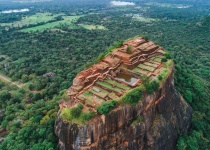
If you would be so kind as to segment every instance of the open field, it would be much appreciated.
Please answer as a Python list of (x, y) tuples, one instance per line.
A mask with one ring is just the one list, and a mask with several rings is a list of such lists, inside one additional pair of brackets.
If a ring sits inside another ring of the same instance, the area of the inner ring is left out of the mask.
[(103, 26), (98, 25), (94, 25), (78, 24), (78, 25), (74, 23), (78, 20), (76, 19), (78, 19), (84, 15), (80, 15), (76, 16), (62, 16), (62, 17), (64, 20), (52, 22), (50, 23), (48, 23), (41, 25), (33, 27), (26, 28), (19, 31), (25, 32), (29, 32), (42, 31), (46, 29), (55, 28), (61, 26), (67, 26), (72, 29), (84, 28), (89, 30), (93, 30), (97, 29), (100, 30), (105, 30), (107, 29)]
[(63, 25), (69, 26), (70, 28), (75, 29), (79, 27), (73, 24), (73, 22), (74, 22), (82, 16), (62, 16), (62, 17), (64, 20), (54, 22), (43, 24), (45, 25), (41, 25), (34, 27), (32, 27), (20, 30), (20, 31), (25, 32), (29, 32), (33, 31), (32, 32), (40, 30), (38, 31), (42, 31), (46, 29), (53, 28)]
[[(45, 13), (37, 13), (34, 15), (24, 17), (22, 20), (13, 22), (14, 23), (0, 23), (0, 26), (4, 26), (9, 28), (16, 27), (27, 27), (25, 28), (19, 31), (25, 32), (29, 32), (42, 31), (46, 29), (54, 28), (64, 25), (62, 26), (67, 26), (72, 29), (84, 28), (90, 30), (105, 30), (107, 29), (103, 26), (99, 25), (76, 24), (74, 23), (81, 17), (85, 15), (66, 16), (66, 15), (62, 13), (58, 14), (52, 14), (47, 12)], [(57, 21), (56, 22), (55, 17), (59, 17), (57, 16), (62, 16), (63, 20)], [(30, 25), (33, 25), (33, 27), (30, 27), (26, 28)], [(40, 23), (42, 23), (42, 25), (37, 25)], [(53, 21), (55, 22), (49, 22), (49, 21)]]
[(30, 25), (34, 24), (33, 25), (43, 22), (47, 22), (51, 20), (54, 20), (55, 17), (60, 16), (65, 14), (58, 14), (54, 15), (50, 13), (36, 13), (35, 15), (27, 16), (21, 19), (23, 20), (19, 21), (16, 21), (12, 23), (1, 23), (0, 26), (16, 27), (21, 27), (29, 25)]

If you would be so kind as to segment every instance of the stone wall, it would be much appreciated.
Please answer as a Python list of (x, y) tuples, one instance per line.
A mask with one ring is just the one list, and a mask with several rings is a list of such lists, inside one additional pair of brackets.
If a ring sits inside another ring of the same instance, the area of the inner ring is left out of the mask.
[[(146, 93), (143, 94), (143, 101), (139, 101), (139, 102), (136, 106), (128, 105), (121, 105), (114, 109), (107, 115), (98, 115), (90, 120), (88, 124), (80, 126), (73, 124), (63, 122), (59, 115), (55, 125), (55, 132), (59, 139), (59, 149), (64, 150), (127, 150), (125, 149), (134, 150), (148, 149), (157, 150), (171, 150), (175, 149), (178, 136), (179, 132), (180, 133), (186, 132), (189, 128), (191, 121), (192, 108), (189, 105), (176, 90), (174, 86), (173, 75), (173, 69), (169, 76), (155, 93), (150, 95)], [(140, 122), (133, 125), (132, 122), (140, 115), (142, 119)]]

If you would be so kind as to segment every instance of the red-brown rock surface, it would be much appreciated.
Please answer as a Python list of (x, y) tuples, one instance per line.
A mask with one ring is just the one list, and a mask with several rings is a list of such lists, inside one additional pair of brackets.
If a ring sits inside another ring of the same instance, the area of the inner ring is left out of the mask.
[[(190, 125), (192, 109), (175, 89), (174, 85), (173, 74), (173, 64), (170, 68), (170, 74), (161, 84), (160, 88), (152, 94), (143, 93), (142, 100), (136, 105), (121, 104), (114, 109), (107, 115), (98, 115), (91, 119), (87, 124), (81, 125), (73, 124), (63, 121), (59, 115), (55, 125), (55, 132), (59, 139), (59, 149), (64, 150), (129, 150), (138, 150), (145, 149), (162, 150), (175, 149), (176, 142), (179, 134), (187, 131)], [(65, 107), (69, 107), (70, 103), (66, 102)], [(145, 43), (141, 46), (149, 47)], [(137, 118), (141, 121), (135, 122)], [(134, 46), (136, 46), (135, 43), (130, 43)], [(153, 44), (152, 48), (156, 48)], [(151, 44), (149, 41), (147, 44)], [(80, 73), (77, 78), (81, 75)]]

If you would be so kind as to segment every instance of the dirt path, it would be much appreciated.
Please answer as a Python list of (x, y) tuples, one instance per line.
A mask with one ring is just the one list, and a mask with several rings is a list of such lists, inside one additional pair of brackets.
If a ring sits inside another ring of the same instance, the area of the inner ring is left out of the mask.
[(23, 84), (18, 84), (14, 82), (13, 82), (9, 79), (3, 75), (1, 73), (0, 75), (0, 79), (4, 80), (5, 81), (18, 87), (18, 88), (22, 88), (23, 86)]

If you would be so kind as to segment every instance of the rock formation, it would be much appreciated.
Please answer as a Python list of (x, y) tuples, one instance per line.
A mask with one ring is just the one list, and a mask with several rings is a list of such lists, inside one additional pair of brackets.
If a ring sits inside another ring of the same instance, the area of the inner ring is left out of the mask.
[[(174, 68), (173, 63), (170, 59), (166, 62), (160, 61), (164, 58), (165, 50), (151, 42), (147, 41), (140, 37), (138, 37), (131, 40), (125, 41), (121, 47), (115, 49), (98, 63), (78, 74), (74, 80), (72, 85), (67, 92), (69, 98), (67, 101), (61, 100), (59, 103), (60, 108), (55, 125), (55, 132), (59, 139), (59, 149), (64, 150), (121, 150), (119, 149), (125, 150), (158, 149), (162, 150), (167, 149), (175, 149), (176, 142), (179, 134), (187, 131), (190, 125), (192, 109), (177, 91), (174, 86), (174, 81), (173, 77), (174, 73)], [(134, 88), (142, 85), (141, 76), (147, 76), (151, 81), (158, 80), (159, 76), (163, 75), (163, 72), (168, 72), (160, 82), (159, 88), (152, 94), (148, 94), (148, 91), (143, 91), (142, 98), (136, 105), (127, 104), (122, 102), (122, 97)], [(97, 114), (86, 122), (82, 124), (73, 122), (62, 118), (62, 109), (75, 108), (79, 104), (84, 105), (83, 112), (90, 111), (94, 112)], [(120, 103), (106, 115), (98, 113), (96, 108), (113, 99), (119, 101)]]

